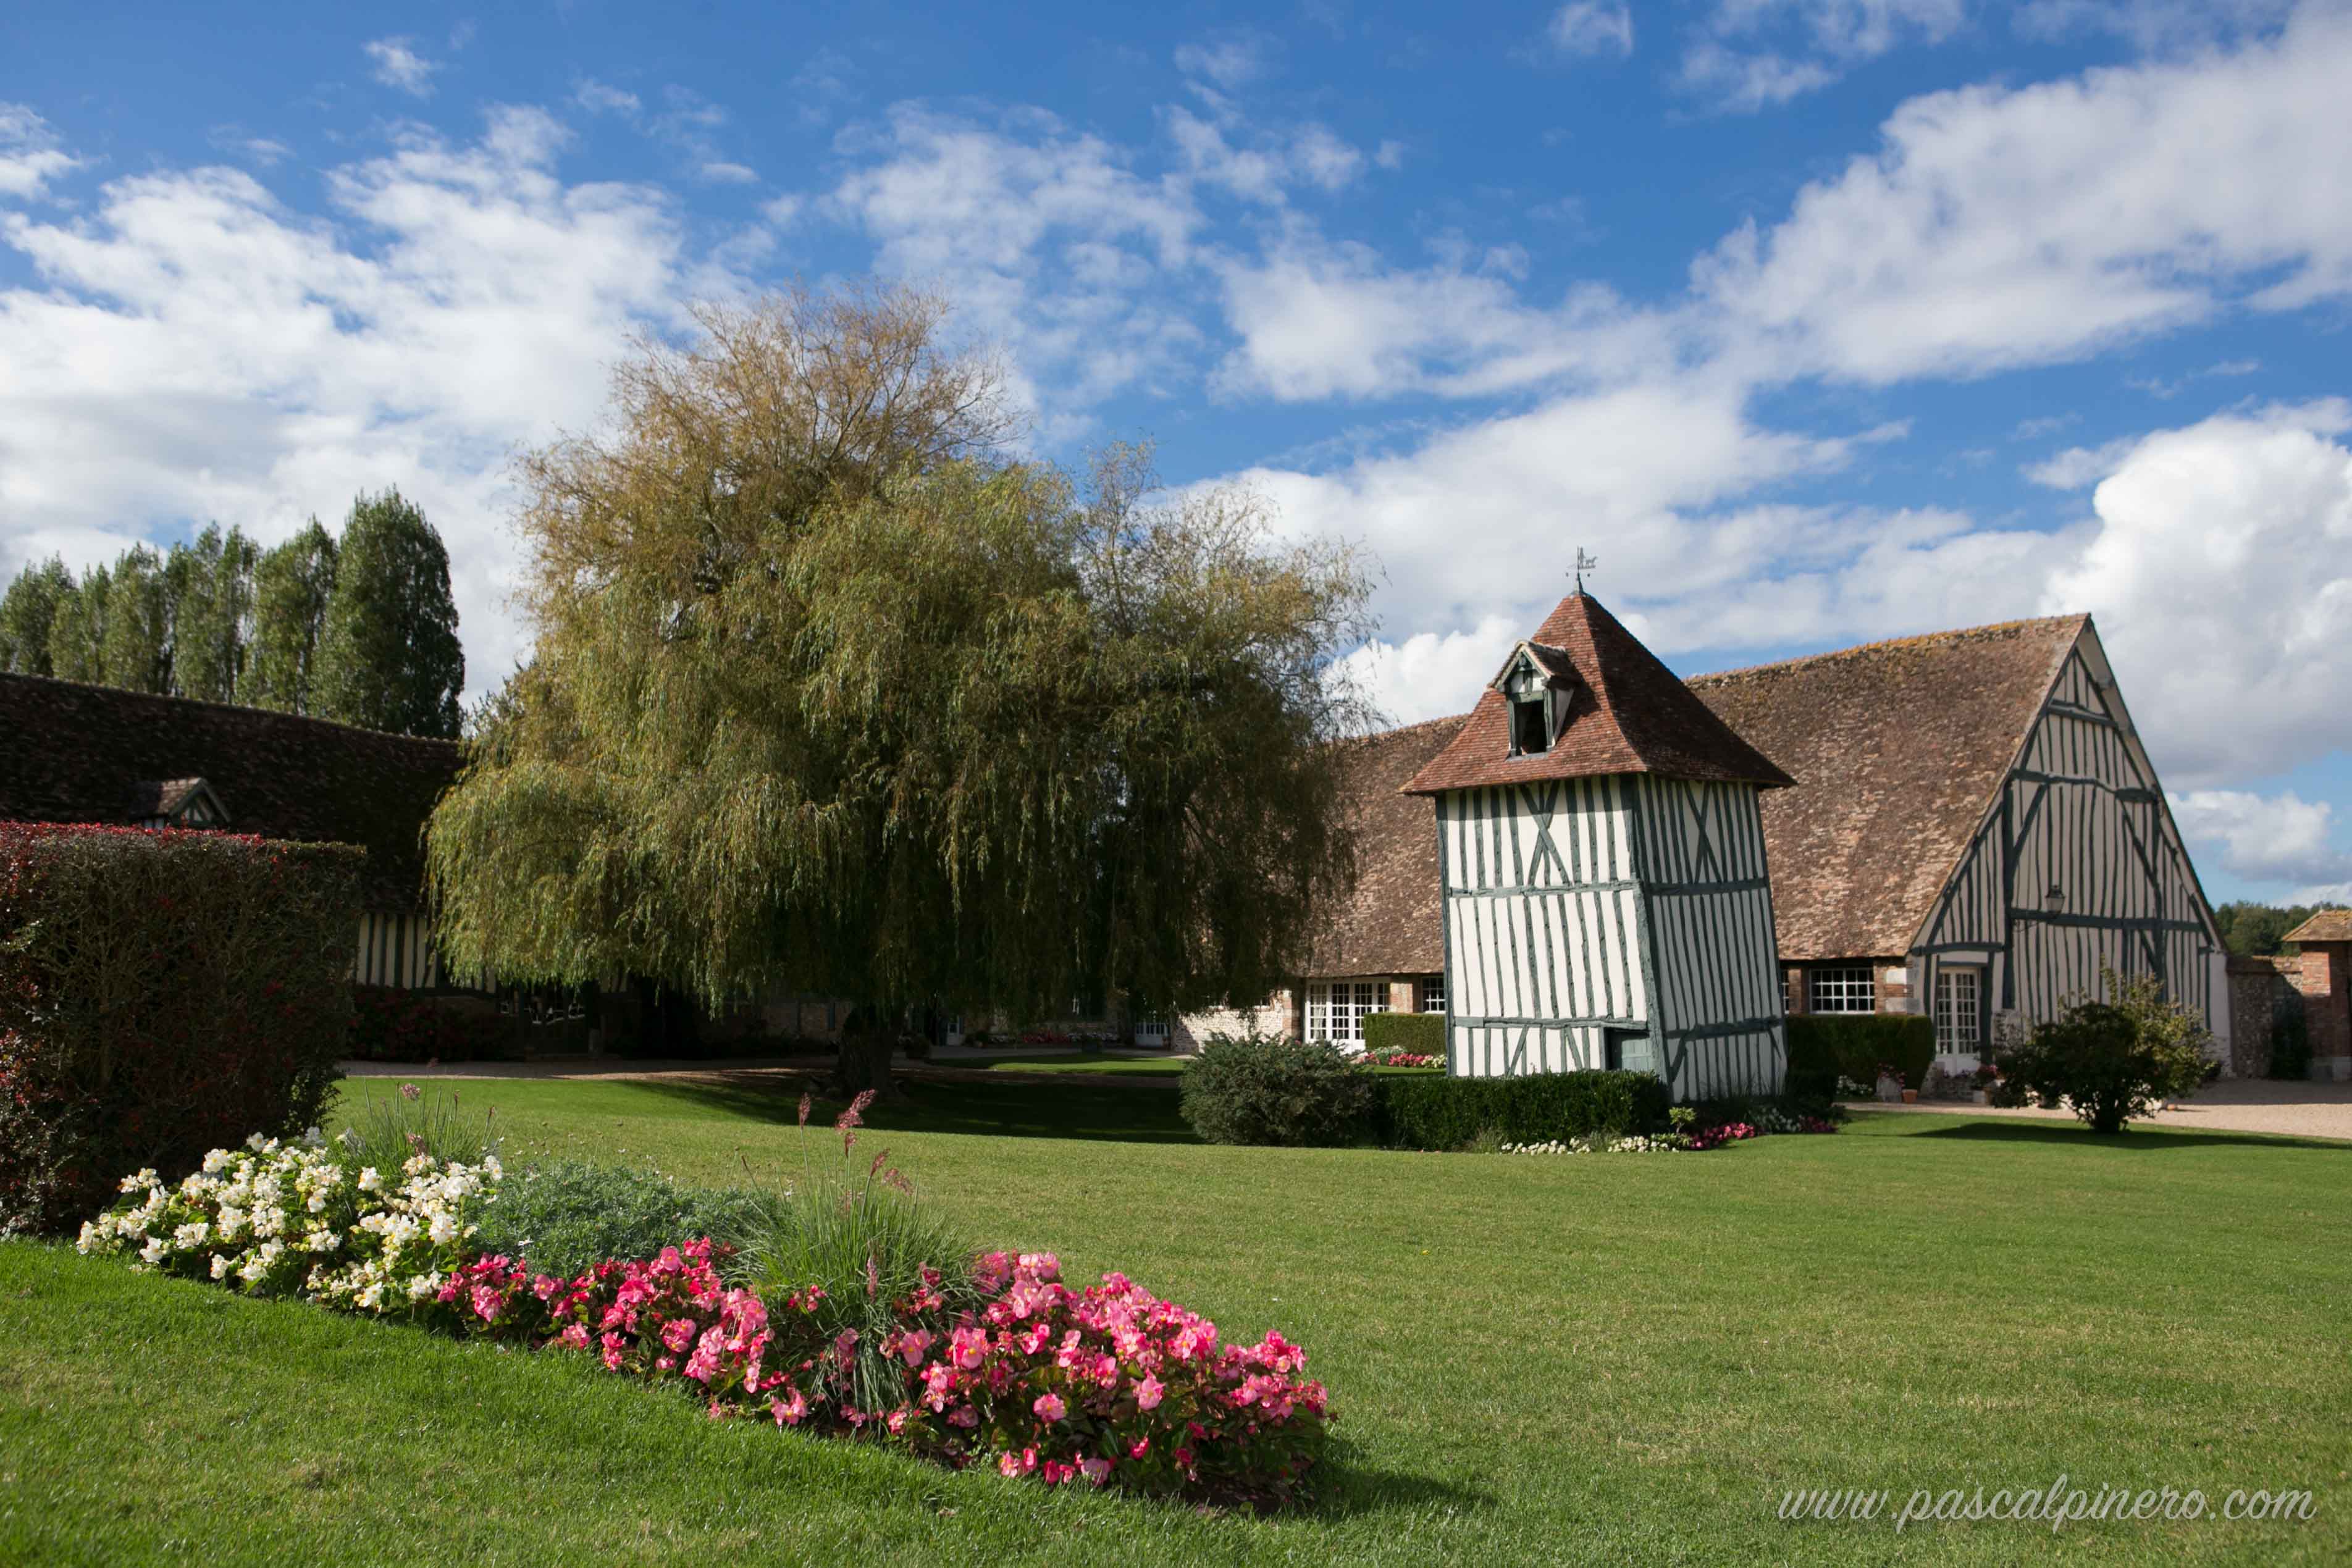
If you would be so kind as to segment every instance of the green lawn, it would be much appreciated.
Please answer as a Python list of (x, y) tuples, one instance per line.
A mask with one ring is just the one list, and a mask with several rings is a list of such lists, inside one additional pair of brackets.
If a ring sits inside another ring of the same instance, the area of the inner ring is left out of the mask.
[[(1116, 1267), (1247, 1336), (1276, 1326), (1307, 1344), (1342, 1415), (1326, 1500), (1308, 1515), (1265, 1521), (1004, 1482), (762, 1428), (709, 1425), (687, 1400), (597, 1375), (572, 1358), (517, 1356), (127, 1271), (46, 1246), (0, 1248), (0, 1560), (534, 1563), (584, 1561), (2341, 1561), (2352, 1549), (2352, 1368), (2343, 1315), (2352, 1293), (2352, 1147), (2152, 1131), (2105, 1145), (2068, 1126), (1919, 1115), (1865, 1117), (1837, 1138), (1777, 1137), (1704, 1155), (1531, 1158), (1208, 1148), (1189, 1141), (1167, 1095), (1009, 1074), (1003, 1082), (927, 1085), (867, 1134), (979, 1239), (1059, 1251), (1071, 1276)], [(463, 1085), (467, 1105), (494, 1106), (510, 1164), (543, 1151), (638, 1161), (713, 1182), (797, 1166), (791, 1099), (682, 1084), (495, 1082)], [(1780, 1523), (1776, 1504), (1794, 1486), (1917, 1487), (2045, 1486), (2063, 1472), (2083, 1485), (2311, 1489), (2314, 1521), (1918, 1525)]]

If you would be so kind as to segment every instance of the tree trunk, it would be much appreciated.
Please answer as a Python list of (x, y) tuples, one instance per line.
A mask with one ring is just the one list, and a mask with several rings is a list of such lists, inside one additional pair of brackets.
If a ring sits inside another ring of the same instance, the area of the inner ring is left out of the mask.
[(901, 1097), (889, 1070), (898, 1031), (866, 1007), (853, 1009), (842, 1028), (834, 1088), (845, 1098), (870, 1090), (879, 1101)]

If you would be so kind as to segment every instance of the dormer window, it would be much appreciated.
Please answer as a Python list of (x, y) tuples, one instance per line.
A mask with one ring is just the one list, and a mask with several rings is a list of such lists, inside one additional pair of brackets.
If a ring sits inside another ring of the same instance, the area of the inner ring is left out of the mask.
[(1513, 698), (1511, 705), (1513, 754), (1524, 756), (1541, 754), (1549, 749), (1551, 738), (1548, 699), (1542, 694), (1528, 699)]
[(1554, 735), (1553, 694), (1551, 679), (1523, 652), (1503, 685), (1510, 710), (1511, 753), (1515, 756), (1537, 756), (1548, 751)]

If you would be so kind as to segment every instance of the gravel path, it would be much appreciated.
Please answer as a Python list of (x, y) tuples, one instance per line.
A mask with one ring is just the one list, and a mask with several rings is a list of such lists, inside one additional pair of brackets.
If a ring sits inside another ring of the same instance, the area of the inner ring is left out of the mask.
[[(2206, 1085), (2190, 1099), (2157, 1113), (2150, 1121), (2161, 1126), (2213, 1131), (2247, 1132), (2352, 1141), (2352, 1084), (2231, 1079)], [(1884, 1103), (1874, 1100), (1846, 1102), (1852, 1110), (2074, 1120), (2072, 1112), (2034, 1108), (1999, 1108), (1955, 1103)]]

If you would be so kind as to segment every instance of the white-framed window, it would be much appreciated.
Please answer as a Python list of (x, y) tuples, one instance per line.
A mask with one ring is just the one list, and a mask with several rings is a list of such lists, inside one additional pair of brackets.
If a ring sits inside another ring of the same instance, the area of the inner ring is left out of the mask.
[(1876, 1011), (1876, 996), (1874, 972), (1867, 965), (1812, 968), (1808, 975), (1808, 1011), (1815, 1013), (1867, 1013)]
[(1441, 975), (1422, 977), (1416, 984), (1416, 1010), (1424, 1013), (1443, 1013), (1446, 1007), (1446, 991), (1444, 976)]
[(1142, 1018), (1136, 1020), (1133, 1033), (1138, 1045), (1158, 1046), (1166, 1044), (1171, 1036), (1171, 1029), (1170, 1020), (1164, 1018)]
[(1368, 1014), (1389, 1011), (1389, 985), (1385, 979), (1309, 983), (1306, 1010), (1307, 1037), (1310, 1040), (1325, 1040), (1345, 1043), (1361, 1043), (1361, 1019)]
[(1981, 1047), (1980, 1011), (1982, 972), (1976, 967), (1946, 966), (1937, 968), (1934, 997), (1934, 1018), (1939, 1053), (1976, 1052)]

